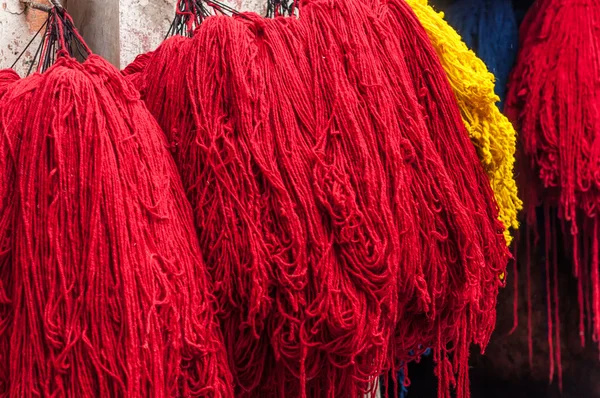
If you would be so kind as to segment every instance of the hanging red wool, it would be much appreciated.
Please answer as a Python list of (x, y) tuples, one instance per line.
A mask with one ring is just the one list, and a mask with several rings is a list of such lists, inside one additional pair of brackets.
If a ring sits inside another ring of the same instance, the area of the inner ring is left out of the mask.
[[(11, 298), (8, 292), (12, 278), (12, 265), (11, 248), (13, 244), (12, 238), (13, 234), (12, 230), (13, 226), (12, 222), (16, 204), (14, 201), (9, 200), (9, 187), (14, 180), (15, 176), (15, 170), (9, 157), (7, 156), (0, 156), (0, 183), (3, 182), (0, 186), (0, 336), (4, 335), (7, 329), (11, 327)], [(0, 105), (3, 101), (3, 98), (13, 83), (20, 78), (13, 70), (0, 70)], [(0, 359), (0, 397), (8, 388), (5, 381), (9, 379), (10, 371), (7, 362)], [(10, 340), (0, 338), (0, 353), (7, 353), (10, 349)], [(4, 152), (0, 148), (0, 155)], [(4, 124), (0, 119), (0, 125)], [(4, 145), (1, 141), (0, 145)]]
[[(596, 85), (600, 79), (597, 45), (600, 35), (597, 25), (600, 20), (600, 3), (594, 0), (539, 0), (532, 7), (521, 27), (519, 56), (510, 80), (505, 112), (518, 128), (522, 152), (519, 164), (526, 207), (527, 222), (537, 238), (536, 206), (544, 207), (546, 229), (552, 232), (544, 234), (547, 258), (559, 224), (551, 219), (557, 215), (569, 240), (566, 246), (573, 256), (573, 269), (579, 284), (580, 323), (579, 328), (582, 346), (585, 341), (585, 318), (593, 327), (593, 338), (596, 342), (600, 333), (600, 284), (598, 268), (598, 223), (600, 199), (600, 180), (597, 175), (600, 164), (599, 138), (600, 116), (598, 109), (600, 98)], [(550, 270), (550, 264), (546, 264), (548, 300), (549, 343), (555, 356), (560, 384), (560, 328), (554, 328), (556, 346), (553, 350), (552, 323), (558, 324), (558, 303), (555, 261)], [(554, 371), (551, 358), (550, 378)], [(527, 233), (528, 247), (532, 238)], [(592, 289), (585, 288), (589, 280)]]
[[(467, 279), (464, 294), (468, 301), (455, 301), (457, 314), (464, 314), (459, 318), (449, 318), (445, 320), (447, 329), (442, 334), (445, 340), (432, 341), (438, 363), (439, 395), (448, 394), (454, 381), (446, 377), (444, 367), (445, 344), (452, 341), (454, 349), (454, 371), (458, 370), (457, 396), (468, 396), (468, 350), (470, 342), (475, 342), (485, 348), (495, 325), (495, 303), (509, 256), (502, 235), (504, 227), (497, 219), (498, 211), (489, 182), (482, 168), (461, 118), (459, 108), (445, 73), (425, 31), (409, 6), (403, 1), (391, 0), (376, 9), (388, 24), (389, 30), (396, 33), (395, 37), (399, 40), (400, 49), (396, 49), (396, 43), (382, 35), (379, 41), (385, 45), (372, 47), (381, 48), (380, 57), (385, 58), (387, 54), (404, 54), (404, 57), (389, 57), (390, 62), (386, 66), (385, 71), (402, 70), (409, 75), (420, 105), (421, 115), (433, 144), (448, 173), (449, 180), (455, 189), (464, 211), (471, 216), (472, 230), (467, 232), (469, 237), (462, 241), (463, 248), (458, 247), (458, 253), (467, 254), (463, 261), (470, 259), (469, 249), (477, 253), (467, 270)], [(422, 335), (427, 335), (427, 326), (421, 325)], [(434, 285), (429, 289), (439, 289)], [(476, 246), (470, 247), (476, 241)]]
[[(422, 314), (404, 312), (399, 318), (397, 343), (399, 356), (406, 360), (410, 349), (418, 349), (419, 344), (432, 344), (438, 350), (440, 394), (448, 394), (452, 382), (445, 374), (450, 368), (445, 366), (445, 346), (452, 341), (455, 348), (455, 370), (459, 369), (458, 395), (468, 396), (467, 362), (468, 344), (472, 340), (485, 346), (495, 323), (495, 300), (501, 281), (498, 277), (505, 269), (508, 255), (490, 186), (462, 123), (458, 109), (444, 73), (424, 31), (406, 4), (389, 2), (393, 25), (384, 25), (387, 30), (379, 29), (377, 25), (368, 30), (369, 12), (352, 3), (352, 11), (335, 19), (333, 32), (339, 32), (341, 21), (348, 23), (347, 31), (352, 30), (351, 40), (340, 38), (340, 44), (356, 49), (345, 63), (353, 80), (358, 81), (365, 104), (369, 105), (373, 120), (385, 120), (382, 116), (389, 104), (395, 105), (398, 112), (407, 111), (419, 93), (423, 108), (412, 104), (412, 117), (396, 115), (391, 118), (392, 124), (378, 126), (377, 131), (386, 133), (388, 140), (395, 129), (393, 122), (399, 120), (415, 120), (414, 125), (404, 124), (401, 131), (415, 149), (420, 170), (426, 170), (436, 164), (442, 174), (430, 180), (443, 182), (440, 192), (416, 208), (432, 208), (433, 203), (444, 203), (448, 212), (438, 211), (447, 220), (427, 221), (426, 215), (421, 215), (421, 229), (428, 225), (434, 230), (425, 233), (425, 237), (442, 236), (438, 244), (443, 244), (438, 263), (427, 239), (423, 240), (424, 253), (430, 253), (422, 266), (430, 297), (434, 298), (427, 312), (434, 317), (434, 322), (417, 323), (417, 333), (413, 336), (405, 333), (410, 330), (403, 322), (410, 323)], [(428, 59), (422, 54), (411, 54), (415, 49), (409, 46), (400, 47), (390, 39), (388, 32), (394, 32), (402, 36), (415, 35), (420, 38), (417, 47), (428, 51), (429, 63), (419, 64), (413, 58)], [(428, 73), (429, 81), (418, 72), (424, 69), (438, 74)], [(307, 5), (302, 10), (302, 18), (308, 18), (309, 9)], [(442, 221), (451, 227), (446, 231), (438, 229)], [(464, 296), (454, 301), (448, 291)], [(357, 27), (366, 32), (365, 40), (361, 42), (362, 33)], [(407, 85), (409, 81), (416, 87), (414, 92)], [(435, 110), (433, 103), (442, 108), (444, 112)], [(413, 346), (401, 347), (408, 342), (415, 342)], [(331, 53), (327, 54), (327, 62), (331, 64)], [(400, 281), (406, 277), (401, 268)], [(400, 302), (401, 312), (407, 303)], [(436, 185), (428, 183), (428, 191)], [(418, 116), (422, 109), (429, 112)], [(406, 295), (400, 294), (401, 300), (406, 300)], [(452, 195), (444, 185), (452, 188)], [(320, 21), (319, 26), (328, 26)], [(450, 277), (446, 282), (443, 275)], [(380, 66), (373, 60), (380, 60)], [(426, 126), (432, 130), (428, 134)], [(415, 188), (414, 182), (408, 185)], [(422, 81), (428, 82), (429, 88)]]
[[(229, 60), (221, 60), (218, 55), (232, 54), (247, 61), (249, 57), (249, 32), (241, 22), (230, 18), (210, 18), (201, 25), (193, 39), (176, 36), (167, 40), (155, 51), (142, 79), (141, 91), (148, 107), (166, 133), (193, 207), (205, 261), (209, 267), (214, 281), (214, 292), (219, 304), (221, 323), (232, 369), (240, 392), (253, 390), (260, 383), (267, 358), (271, 350), (265, 328), (272, 305), (274, 261), (285, 260), (287, 243), (278, 243), (277, 239), (283, 239), (282, 232), (271, 232), (267, 229), (274, 223), (267, 220), (271, 193), (267, 178), (262, 182), (253, 175), (260, 172), (257, 165), (253, 166), (246, 143), (236, 137), (243, 133), (236, 131), (236, 111), (229, 105), (232, 88)], [(286, 225), (277, 223), (273, 226), (281, 229)]]
[[(279, 325), (273, 332), (272, 344), (296, 355), (283, 360), (307, 396), (340, 396), (359, 397), (375, 386), (374, 380), (388, 365), (388, 345), (395, 321), (397, 252), (394, 247), (399, 235), (395, 225), (388, 195), (387, 175), (379, 153), (376, 139), (360, 111), (357, 97), (342, 87), (335, 88), (331, 81), (341, 78), (338, 82), (345, 87), (351, 87), (351, 83), (343, 81), (340, 65), (332, 60), (329, 71), (320, 64), (322, 57), (306, 45), (308, 33), (315, 34), (307, 20), (282, 19), (270, 20), (248, 15), (251, 31), (255, 32), (258, 70), (263, 71), (265, 96), (256, 110), (274, 131), (276, 157), (287, 191), (302, 199), (293, 207), (308, 234), (300, 237), (307, 260), (305, 265), (309, 278), (304, 293), (307, 308), (301, 313), (300, 337), (305, 339), (308, 347), (306, 357), (302, 356), (303, 345), (287, 341)], [(284, 320), (289, 313), (295, 315), (294, 302), (280, 294), (275, 315)], [(265, 381), (258, 396), (266, 395), (284, 374), (279, 372)], [(284, 292), (285, 279), (277, 278), (277, 292)], [(343, 103), (344, 107), (336, 107), (335, 103)]]
[[(190, 209), (173, 162), (168, 153), (163, 134), (133, 89), (108, 62), (93, 54), (81, 65), (67, 54), (66, 32), (83, 44), (63, 9), (52, 9), (47, 41), (58, 36), (59, 58), (51, 69), (11, 83), (0, 101), (0, 158), (3, 162), (0, 178), (0, 249), (0, 348), (0, 396), (117, 396), (142, 397), (191, 396), (232, 396), (231, 381), (220, 334), (213, 316), (209, 283), (200, 255)], [(44, 54), (54, 46), (46, 45), (41, 60), (53, 58)]]
[[(308, 145), (309, 157), (303, 160), (301, 152), (286, 150), (292, 138), (297, 144), (311, 137), (306, 135), (306, 128), (299, 131), (296, 139), (290, 134), (274, 134), (272, 124), (282, 116), (271, 115), (272, 100), (262, 99), (255, 111), (245, 105), (254, 92), (261, 93), (270, 79), (257, 80), (258, 87), (250, 86), (251, 92), (245, 93), (247, 71), (256, 71), (257, 78), (263, 73), (274, 73), (265, 67), (248, 61), (256, 50), (251, 47), (251, 30), (263, 31), (262, 27), (255, 28), (235, 19), (211, 18), (202, 25), (193, 40), (196, 45), (192, 57), (181, 57), (182, 60), (193, 59), (186, 81), (200, 88), (188, 101), (172, 109), (180, 109), (173, 119), (163, 119), (160, 106), (165, 87), (173, 89), (179, 85), (166, 81), (166, 72), (175, 68), (171, 63), (189, 41), (181, 38), (170, 39), (154, 53), (159, 54), (166, 48), (175, 48), (178, 40), (181, 44), (172, 56), (164, 56), (162, 63), (158, 57), (149, 63), (144, 91), (150, 108), (156, 110), (166, 130), (170, 132), (185, 181), (195, 181), (198, 175), (211, 176), (209, 181), (216, 181), (201, 187), (206, 191), (193, 194), (197, 198), (204, 198), (198, 207), (201, 241), (209, 244), (207, 263), (235, 268), (224, 273), (217, 267), (213, 270), (224, 290), (218, 296), (223, 297), (223, 326), (226, 337), (231, 341), (230, 352), (241, 390), (254, 391), (258, 395), (279, 390), (311, 395), (311, 386), (305, 383), (321, 373), (319, 380), (329, 380), (330, 386), (315, 384), (333, 392), (351, 391), (358, 396), (358, 384), (362, 390), (381, 372), (381, 359), (374, 365), (370, 359), (359, 365), (369, 367), (368, 373), (355, 380), (348, 376), (352, 371), (339, 371), (347, 377), (335, 377), (334, 368), (350, 366), (345, 358), (359, 357), (361, 345), (386, 344), (386, 336), (367, 338), (368, 317), (362, 315), (361, 325), (351, 322), (353, 312), (364, 305), (360, 295), (355, 298), (355, 304), (334, 312), (329, 322), (321, 312), (329, 306), (335, 309), (338, 294), (327, 289), (328, 284), (351, 283), (346, 275), (339, 275), (339, 262), (345, 260), (335, 251), (358, 249), (359, 242), (350, 242), (334, 250), (331, 228), (342, 228), (345, 222), (362, 223), (358, 214), (351, 217), (336, 215), (330, 227), (324, 224), (320, 212), (330, 212), (315, 195), (312, 171), (316, 160), (313, 147)], [(254, 224), (262, 229), (263, 243), (245, 249), (240, 242), (252, 242), (244, 238), (235, 246), (227, 242), (232, 239), (221, 239), (229, 247), (215, 246), (217, 236), (225, 229), (239, 234), (245, 231), (232, 216), (238, 214), (251, 221), (244, 221), (251, 235), (256, 234)], [(222, 159), (206, 156), (218, 149), (223, 152), (232, 176), (225, 179), (219, 175)], [(267, 258), (271, 265), (267, 268), (238, 268), (241, 260), (249, 256), (244, 251), (252, 252), (257, 266), (264, 267)], [(330, 187), (344, 187), (335, 178), (346, 178), (347, 173), (334, 168)], [(193, 114), (199, 136), (185, 134), (185, 126), (193, 127), (185, 117)], [(315, 308), (308, 308), (319, 321), (306, 322), (307, 294)], [(336, 365), (323, 351), (333, 351), (337, 344), (340, 364)], [(215, 54), (236, 54), (240, 61), (224, 59), (220, 65)], [(231, 264), (216, 261), (228, 252), (236, 255)], [(185, 96), (187, 90), (175, 91), (168, 101)], [(273, 355), (268, 352), (275, 349), (274, 357), (286, 363), (287, 367), (275, 366)], [(236, 206), (237, 210), (210, 209), (215, 205)], [(388, 286), (386, 295), (390, 295), (394, 280), (381, 278)], [(231, 284), (238, 280), (254, 282), (241, 288)], [(384, 252), (373, 260), (384, 263), (389, 255)], [(265, 127), (255, 131), (260, 136), (246, 136), (254, 131), (252, 123)], [(238, 326), (245, 321), (253, 327), (246, 332)], [(235, 96), (222, 98), (232, 87), (236, 87)], [(277, 164), (273, 160), (291, 157), (289, 163)], [(375, 219), (381, 217), (370, 210), (363, 212)], [(254, 313), (248, 322), (245, 308), (250, 308)], [(346, 346), (343, 342), (349, 339), (356, 340), (353, 346)], [(244, 169), (247, 163), (255, 163), (254, 170)], [(379, 348), (376, 353), (382, 358), (387, 350)], [(239, 122), (223, 115), (239, 115)], [(262, 298), (268, 290), (273, 290), (272, 297)], [(231, 314), (241, 313), (242, 319), (237, 321)], [(305, 95), (304, 102), (311, 106), (311, 98)], [(270, 95), (281, 95), (282, 86)], [(339, 342), (328, 333), (339, 333)], [(314, 282), (309, 281), (310, 273), (316, 273)], [(263, 63), (269, 61), (264, 55), (258, 59)], [(226, 70), (227, 76), (213, 75)], [(264, 329), (266, 323), (271, 331), (267, 335)], [(238, 278), (249, 272), (255, 276)], [(320, 339), (322, 348), (313, 347)], [(231, 227), (224, 228), (219, 225), (232, 223)], [(195, 144), (197, 139), (202, 139), (202, 146)], [(278, 304), (275, 308), (270, 308), (273, 300)], [(272, 335), (270, 344), (263, 340)], [(263, 298), (262, 303), (249, 301)], [(196, 104), (191, 113), (186, 109)], [(240, 135), (240, 144), (233, 132)], [(385, 176), (377, 179), (385, 183)], [(374, 329), (378, 323), (372, 318)], [(237, 198), (230, 196), (240, 191)], [(261, 383), (263, 371), (266, 380)], [(231, 128), (239, 125), (237, 132)]]
[[(167, 40), (151, 57), (140, 81), (143, 97), (168, 136), (194, 208), (204, 254), (213, 276), (227, 348), (241, 395), (269, 396), (278, 394), (308, 396), (324, 393), (335, 396), (359, 396), (370, 387), (378, 374), (393, 366), (392, 354), (401, 353), (407, 360), (409, 351), (431, 343), (440, 349), (442, 386), (448, 387), (452, 372), (443, 352), (450, 341), (460, 348), (462, 364), (470, 340), (485, 342), (489, 335), (498, 278), (506, 263), (505, 244), (496, 226), (493, 207), (487, 179), (482, 194), (476, 184), (471, 192), (458, 174), (448, 172), (427, 129), (397, 39), (388, 48), (368, 49), (386, 30), (371, 24), (375, 17), (363, 6), (354, 3), (341, 14), (337, 4), (306, 3), (301, 19), (266, 20), (247, 14), (236, 19), (209, 18), (199, 27), (193, 39), (177, 37)], [(466, 138), (466, 159), (475, 152)], [(474, 162), (467, 173), (482, 174)], [(401, 329), (395, 331), (397, 319), (402, 319)], [(467, 376), (461, 367), (461, 386)], [(470, 200), (459, 195), (473, 193)]]
[[(362, 168), (344, 159), (344, 153), (318, 135), (332, 133), (319, 127), (310, 110), (307, 120), (299, 126), (293, 123), (294, 108), (272, 107), (281, 100), (287, 102), (285, 75), (294, 64), (284, 64), (278, 70), (256, 42), (266, 41), (264, 23), (273, 23), (258, 17), (250, 23), (243, 19), (211, 18), (204, 22), (193, 39), (173, 38), (161, 45), (146, 71), (144, 91), (148, 103), (171, 136), (184, 180), (189, 184), (192, 203), (198, 203), (200, 242), (206, 242), (207, 263), (212, 264), (217, 296), (222, 298), (222, 324), (240, 389), (258, 396), (272, 395), (280, 391), (309, 397), (326, 390), (335, 395), (359, 396), (381, 372), (395, 311), (388, 311), (387, 326), (379, 321), (382, 305), (391, 306), (394, 283), (394, 272), (378, 277), (351, 268), (372, 264), (374, 272), (383, 272), (391, 266), (387, 258), (392, 255), (389, 230), (394, 222), (382, 223), (381, 215), (392, 216), (384, 197), (378, 201), (367, 196), (386, 193), (387, 189), (356, 185), (348, 178), (373, 169), (373, 165)], [(175, 90), (180, 85), (167, 78), (178, 57), (189, 71), (177, 79), (189, 85), (187, 89)], [(314, 89), (305, 85), (295, 91), (305, 105), (314, 106)], [(360, 144), (361, 129), (355, 126), (358, 142), (352, 145), (363, 160), (373, 162), (367, 152), (374, 149)], [(357, 211), (355, 199), (362, 196), (375, 208)], [(385, 184), (387, 179), (378, 165), (380, 176), (372, 179), (372, 184)], [(175, 114), (162, 110), (165, 101), (180, 110)], [(290, 32), (281, 31), (271, 39), (279, 44)], [(384, 285), (380, 293), (366, 289), (372, 282)], [(202, 185), (195, 184), (202, 175), (209, 183)], [(384, 232), (371, 231), (375, 221)], [(252, 260), (253, 267), (244, 266), (245, 257)], [(233, 235), (226, 239), (218, 237), (225, 232)], [(365, 286), (355, 291), (357, 281)], [(361, 352), (372, 353), (362, 360)], [(324, 149), (315, 148), (319, 140)], [(267, 77), (278, 72), (277, 79)], [(359, 260), (358, 255), (373, 258)], [(240, 325), (249, 324), (246, 332)], [(380, 357), (374, 364), (371, 356)], [(367, 371), (357, 373), (361, 366)], [(276, 365), (275, 360), (288, 366)]]
[(5, 70), (0, 70), (0, 99), (6, 92), (10, 84), (18, 80), (19, 78), (18, 74), (14, 71), (10, 69), (3, 69)]

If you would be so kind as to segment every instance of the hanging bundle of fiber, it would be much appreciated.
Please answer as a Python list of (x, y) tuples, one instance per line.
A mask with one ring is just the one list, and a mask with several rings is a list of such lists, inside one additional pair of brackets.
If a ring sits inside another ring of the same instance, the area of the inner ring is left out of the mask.
[[(440, 128), (430, 133), (399, 40), (390, 40), (392, 28), (363, 3), (314, 1), (304, 4), (301, 18), (265, 19), (249, 13), (232, 18), (212, 17), (204, 20), (191, 39), (178, 36), (169, 39), (152, 54), (140, 80), (144, 100), (165, 131), (191, 201), (204, 257), (213, 277), (222, 328), (239, 396), (360, 396), (374, 388), (377, 375), (412, 357), (409, 353), (433, 345), (438, 351), (440, 383), (447, 393), (455, 372), (446, 356), (448, 344), (456, 347), (455, 363), (460, 372), (461, 395), (467, 395), (465, 359), (470, 341), (485, 343), (493, 326), (495, 296), (508, 256), (489, 186), (462, 124), (456, 132)], [(437, 150), (443, 140), (461, 149), (465, 175), (447, 171), (454, 161)]]
[(525, 192), (527, 221), (535, 230), (536, 206), (544, 207), (547, 287), (548, 291), (548, 336), (551, 353), (551, 378), (556, 364), (560, 373), (560, 344), (559, 327), (554, 328), (556, 348), (552, 349), (552, 322), (558, 323), (557, 280), (550, 276), (557, 273), (554, 259), (554, 272), (550, 268), (550, 249), (555, 250), (557, 230), (561, 225), (568, 250), (572, 255), (574, 275), (578, 278), (580, 315), (579, 329), (582, 346), (585, 342), (586, 322), (591, 327), (593, 340), (597, 342), (600, 335), (600, 283), (598, 257), (600, 186), (598, 175), (600, 160), (598, 130), (600, 123), (598, 108), (600, 97), (597, 87), (600, 80), (597, 45), (599, 38), (600, 4), (592, 0), (543, 0), (534, 4), (521, 27), (521, 39), (519, 56), (510, 80), (505, 112), (514, 122), (520, 132), (523, 160), (519, 168), (528, 186)]
[(487, 69), (484, 63), (471, 52), (461, 39), (460, 35), (443, 19), (444, 15), (436, 12), (427, 4), (427, 0), (406, 0), (413, 10), (427, 33), (444, 69), (457, 100), (462, 117), (480, 159), (490, 179), (491, 184), (499, 209), (499, 217), (506, 228), (505, 235), (508, 244), (512, 241), (509, 228), (518, 228), (517, 215), (523, 204), (517, 195), (517, 187), (513, 175), (516, 134), (510, 122), (501, 114), (496, 105), (498, 98), (494, 91), (494, 77)]
[[(428, 136), (448, 175), (448, 180), (454, 188), (463, 208), (468, 210), (472, 220), (478, 228), (466, 239), (484, 249), (480, 254), (481, 268), (472, 268), (471, 299), (477, 296), (477, 301), (448, 302), (457, 306), (464, 305), (469, 316), (448, 322), (442, 316), (440, 324), (447, 328), (444, 332), (445, 339), (429, 339), (425, 341), (433, 346), (436, 358), (440, 395), (449, 394), (449, 385), (457, 384), (457, 394), (465, 397), (468, 393), (468, 348), (470, 342), (476, 342), (485, 348), (495, 324), (495, 305), (498, 288), (501, 284), (507, 259), (506, 242), (502, 235), (505, 227), (497, 219), (498, 213), (489, 182), (482, 168), (461, 118), (458, 106), (447, 78), (427, 35), (409, 6), (403, 1), (392, 0), (379, 10), (388, 25), (389, 31), (394, 32), (397, 43), (391, 44), (390, 39), (383, 41), (387, 46), (383, 53), (402, 53), (406, 62), (395, 59), (387, 67), (391, 70), (404, 70), (414, 88), (424, 124), (424, 131)], [(445, 343), (452, 341), (454, 349), (453, 368), (459, 371), (458, 380), (454, 381), (447, 370), (450, 366), (445, 357)], [(399, 318), (398, 331), (404, 329), (405, 318)], [(471, 249), (458, 246), (458, 252), (467, 252)], [(421, 333), (428, 330), (426, 326), (420, 325)], [(442, 256), (447, 262), (449, 257)]]
[[(12, 279), (11, 253), (12, 241), (13, 216), (16, 203), (12, 201), (8, 200), (8, 187), (3, 184), (13, 179), (15, 171), (8, 156), (1, 156), (0, 161), (0, 181), (2, 181), (2, 185), (0, 185), (0, 336), (3, 336), (8, 328), (12, 326), (10, 322), (12, 318), (11, 298), (9, 294), (10, 282)], [(12, 84), (20, 78), (13, 70), (0, 70), (0, 107), (3, 102), (3, 98), (9, 90)], [(0, 358), (0, 395), (4, 396), (5, 393), (8, 389), (6, 382), (10, 376), (10, 371), (3, 358)], [(9, 339), (0, 338), (0, 352), (4, 354), (10, 352), (10, 343)], [(1, 149), (4, 145), (3, 141), (0, 141), (0, 155), (4, 155), (4, 151)]]
[[(359, 122), (365, 131), (371, 125), (380, 149), (379, 155), (387, 167), (394, 161), (412, 165), (404, 170), (397, 166), (385, 168), (392, 188), (405, 181), (412, 190), (393, 193), (391, 199), (393, 215), (402, 217), (397, 221), (398, 231), (406, 231), (414, 217), (425, 236), (403, 234), (398, 242), (400, 265), (398, 272), (398, 319), (393, 344), (393, 355), (403, 363), (419, 358), (410, 351), (423, 351), (427, 345), (436, 347), (441, 394), (449, 394), (449, 387), (456, 382), (459, 396), (468, 395), (467, 368), (468, 346), (473, 341), (486, 345), (495, 322), (495, 299), (507, 258), (507, 250), (502, 235), (503, 227), (497, 220), (496, 206), (487, 180), (462, 124), (457, 106), (451, 94), (444, 112), (454, 108), (455, 122), (442, 120), (446, 116), (431, 108), (424, 114), (418, 100), (425, 96), (426, 85), (408, 83), (417, 79), (403, 61), (413, 56), (396, 41), (390, 39), (389, 32), (416, 32), (416, 27), (388, 23), (374, 24), (375, 16), (368, 8), (353, 3), (333, 6), (311, 1), (302, 8), (301, 22), (312, 23), (304, 38), (311, 54), (311, 45), (323, 49), (311, 58), (322, 70), (338, 72), (331, 78), (336, 85), (328, 89), (335, 93), (345, 74), (350, 82), (348, 90), (355, 92), (370, 117)], [(403, 204), (413, 202), (412, 209), (431, 209), (431, 199), (440, 205), (438, 215), (397, 213)], [(446, 343), (455, 347), (453, 369), (446, 357)], [(463, 158), (455, 163), (451, 156), (438, 152), (442, 142), (446, 143), (446, 151)], [(449, 129), (438, 128), (434, 131), (427, 131), (430, 118)], [(406, 18), (417, 21), (410, 9), (405, 8), (406, 15), (397, 14), (399, 20)], [(420, 191), (418, 180), (437, 181), (427, 184), (428, 191)], [(406, 149), (402, 156), (396, 160), (392, 154), (397, 147)], [(415, 246), (428, 248), (420, 253), (407, 252)], [(433, 248), (429, 237), (440, 237), (437, 248)], [(439, 68), (438, 74), (450, 92), (443, 70)], [(316, 86), (326, 89), (327, 80), (320, 78)], [(454, 285), (448, 288), (458, 294), (450, 298), (445, 284)], [(433, 89), (432, 97), (443, 101), (443, 96)], [(449, 171), (449, 167), (459, 167), (462, 172), (457, 174)], [(344, 96), (343, 103), (349, 106), (351, 97)], [(465, 241), (475, 243), (475, 247), (464, 246)], [(442, 225), (452, 225), (450, 234)], [(458, 371), (458, 380), (453, 380), (453, 371)], [(327, 109), (326, 102), (315, 109)], [(461, 253), (457, 259), (451, 253), (455, 251)], [(398, 120), (415, 121), (399, 124)], [(420, 172), (413, 175), (412, 166)], [(406, 7), (402, 1), (396, 7)], [(487, 249), (478, 253), (478, 247)], [(340, 49), (333, 51), (335, 43)], [(450, 191), (441, 188), (451, 186)]]
[[(302, 72), (292, 73), (300, 85), (291, 99), (285, 77), (301, 50), (297, 44), (287, 58), (270, 58), (257, 46), (264, 39), (286, 50), (286, 41), (295, 37), (283, 22), (253, 18), (213, 17), (202, 23), (192, 40), (174, 36), (157, 49), (145, 73), (145, 100), (168, 134), (191, 200), (195, 207), (198, 230), (205, 257), (215, 280), (215, 294), (219, 300), (221, 323), (240, 395), (267, 396), (281, 393), (293, 396), (314, 396), (326, 391), (333, 396), (361, 396), (369, 387), (369, 383), (381, 372), (387, 357), (387, 346), (394, 319), (392, 296), (395, 276), (389, 272), (390, 263), (393, 222), (383, 222), (383, 217), (391, 217), (388, 202), (383, 197), (386, 178), (373, 153), (375, 147), (360, 142), (360, 129), (350, 148), (355, 147), (357, 158), (353, 163), (329, 137), (337, 137), (327, 126), (318, 125), (312, 108), (315, 100), (312, 75), (301, 81), (303, 74), (312, 73), (304, 58)], [(364, 181), (355, 181), (363, 173), (377, 174)], [(305, 121), (296, 123), (294, 115), (299, 112)], [(181, 71), (178, 76), (172, 76), (173, 69)]]
[(450, 24), (461, 36), (466, 45), (476, 53), (479, 58), (483, 60), (495, 77), (495, 92), (500, 98), (500, 109), (505, 97), (508, 78), (517, 55), (518, 41), (518, 28), (516, 16), (513, 7), (513, 0), (458, 0), (447, 7), (445, 14), (447, 20)]
[(267, 330), (278, 362), (285, 365), (284, 371), (266, 372), (267, 377), (256, 394), (262, 396), (278, 392), (271, 385), (283, 387), (280, 380), (287, 380), (286, 395), (300, 391), (302, 396), (342, 396), (359, 397), (376, 387), (374, 381), (387, 365), (389, 343), (396, 317), (396, 274), (399, 252), (395, 249), (398, 236), (388, 195), (389, 189), (386, 169), (378, 150), (377, 137), (367, 114), (361, 109), (360, 98), (354, 91), (357, 83), (345, 75), (339, 45), (328, 19), (332, 13), (331, 6), (306, 4), (302, 20), (269, 20), (253, 15), (240, 19), (251, 34), (249, 55), (258, 54), (248, 70), (257, 71), (257, 79), (251, 78), (248, 94), (264, 92), (256, 101), (246, 94), (242, 84), (246, 79), (245, 63), (240, 63), (233, 72), (238, 90), (235, 103), (240, 110), (246, 109), (241, 131), (254, 132), (253, 155), (265, 171), (273, 170), (269, 180), (285, 190), (273, 189), (274, 202), (265, 208), (280, 220), (273, 226), (289, 237), (293, 267), (274, 263), (275, 303)]
[(7, 72), (0, 72), (0, 154), (0, 347), (0, 396), (62, 396), (77, 397), (100, 396), (156, 397), (177, 396), (232, 396), (231, 381), (221, 337), (215, 319), (206, 270), (200, 254), (191, 211), (174, 164), (169, 155), (162, 132), (133, 89), (108, 62), (92, 54), (82, 65), (72, 58), (72, 51), (90, 53), (63, 8), (51, 9), (37, 73), (5, 85)]

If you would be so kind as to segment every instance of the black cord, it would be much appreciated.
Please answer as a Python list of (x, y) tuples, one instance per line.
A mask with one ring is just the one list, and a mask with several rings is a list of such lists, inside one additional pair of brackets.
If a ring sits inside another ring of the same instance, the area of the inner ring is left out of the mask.
[[(217, 15), (243, 15), (236, 9), (218, 0), (179, 0), (177, 7), (177, 12), (166, 34), (165, 39), (174, 35), (179, 35), (191, 37), (196, 27), (200, 25), (204, 19), (210, 16)], [(194, 18), (190, 30), (189, 18)]]
[(46, 20), (38, 30), (17, 58), (11, 66), (11, 69), (14, 69), (15, 66), (22, 57), (27, 50), (38, 36), (44, 27), (46, 27), (48, 23), (48, 17)]
[[(31, 62), (27, 72), (27, 76), (29, 76), (30, 75), (34, 65), (36, 64), (36, 62), (39, 58), (42, 49), (44, 45), (44, 40), (42, 39)], [(45, 37), (47, 33), (47, 26), (45, 31), (43, 37)], [(46, 23), (47, 25), (47, 20)]]

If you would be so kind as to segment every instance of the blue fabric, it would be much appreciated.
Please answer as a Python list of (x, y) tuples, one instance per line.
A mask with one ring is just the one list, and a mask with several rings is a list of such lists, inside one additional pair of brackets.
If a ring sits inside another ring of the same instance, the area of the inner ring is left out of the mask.
[[(490, 71), (496, 76), (495, 92), (501, 98), (501, 104), (505, 97), (507, 84), (510, 72), (516, 59), (518, 43), (518, 28), (517, 19), (513, 7), (512, 0), (458, 0), (446, 8), (445, 12), (447, 21), (459, 32), (467, 46), (473, 50), (485, 63)], [(498, 105), (502, 108), (502, 104)]]
[[(397, 376), (398, 380), (398, 394), (399, 398), (407, 398), (408, 392), (408, 388), (404, 386), (405, 375), (403, 369), (400, 369)], [(386, 386), (382, 377), (380, 382), (381, 388), (381, 396), (383, 397), (387, 396), (385, 394), (386, 390), (389, 391), (387, 386)], [(424, 352), (422, 356), (429, 356), (431, 353), (431, 349), (427, 348)], [(408, 355), (414, 355), (414, 352), (410, 351)]]
[(403, 370), (400, 370), (399, 375), (398, 373), (399, 389), (399, 398), (406, 398), (408, 391), (407, 387), (404, 386), (404, 380), (405, 376)]

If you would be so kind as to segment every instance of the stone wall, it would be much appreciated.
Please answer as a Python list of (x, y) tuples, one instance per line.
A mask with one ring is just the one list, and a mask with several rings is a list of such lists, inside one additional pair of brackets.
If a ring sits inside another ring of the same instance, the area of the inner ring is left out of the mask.
[[(5, 68), (11, 66), (46, 19), (46, 13), (31, 9), (25, 10), (19, 0), (0, 0), (0, 68)], [(22, 59), (16, 64), (15, 69), (22, 75), (26, 73), (29, 67), (30, 63), (39, 43), (39, 38), (29, 48), (23, 55)], [(39, 2), (43, 3), (46, 1), (42, 0)]]
[[(139, 54), (153, 50), (162, 42), (173, 18), (176, 0), (121, 0), (119, 9), (120, 17), (120, 67), (123, 68), (127, 65)], [(264, 15), (266, 10), (266, 0), (225, 0), (224, 2), (239, 10), (246, 11), (252, 11)]]
[[(164, 38), (173, 17), (176, 0), (67, 0), (62, 0), (62, 3), (73, 17), (75, 23), (93, 52), (104, 57), (116, 66), (122, 68), (129, 64), (138, 54), (155, 49)], [(26, 8), (17, 0), (0, 0), (0, 68), (10, 67), (45, 20), (47, 15), (43, 12)], [(264, 15), (267, 0), (232, 0), (227, 3), (240, 10), (257, 12)], [(16, 66), (17, 71), (21, 74), (25, 74), (39, 43), (39, 38), (29, 48)], [(36, 2), (47, 3), (47, 0), (36, 0)]]

